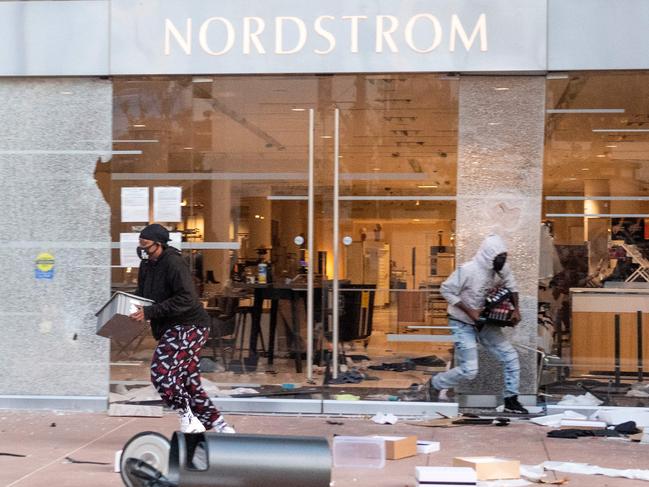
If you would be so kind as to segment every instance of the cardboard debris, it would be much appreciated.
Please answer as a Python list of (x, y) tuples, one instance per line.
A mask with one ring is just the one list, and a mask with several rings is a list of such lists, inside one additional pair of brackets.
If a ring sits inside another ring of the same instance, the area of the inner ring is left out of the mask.
[(560, 414), (548, 415), (530, 419), (530, 423), (531, 422), (538, 425), (555, 428), (560, 427), (563, 420), (587, 420), (588, 418), (581, 414), (571, 411), (566, 411)]
[(108, 416), (129, 417), (163, 417), (163, 410), (162, 406), (148, 406), (124, 404), (110, 404), (108, 411)]
[(520, 479), (520, 462), (516, 460), (511, 460), (492, 457), (455, 457), (452, 464), (457, 467), (466, 467), (473, 468), (476, 472), (477, 480), (491, 480)]
[(587, 420), (569, 419), (562, 419), (560, 425), (560, 429), (581, 429), (586, 430), (605, 429), (608, 423), (601, 421)]
[(385, 451), (386, 459), (393, 460), (397, 460), (417, 455), (417, 436), (411, 436), (404, 437), (400, 436), (389, 436), (373, 435), (372, 438), (382, 438), (385, 442)]

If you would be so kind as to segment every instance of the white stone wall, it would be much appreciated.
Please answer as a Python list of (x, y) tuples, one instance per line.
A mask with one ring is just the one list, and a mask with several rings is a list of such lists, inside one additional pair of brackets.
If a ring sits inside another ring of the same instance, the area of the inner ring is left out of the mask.
[[(0, 79), (0, 261), (2, 265), (0, 284), (0, 395), (107, 396), (109, 375), (109, 341), (95, 335), (96, 320), (94, 314), (110, 295), (110, 210), (96, 184), (94, 173), (99, 155), (87, 151), (103, 151), (107, 159), (112, 145), (112, 88), (111, 81), (87, 78)], [(55, 259), (53, 280), (35, 279), (35, 259), (41, 251), (51, 252)]]
[[(509, 245), (509, 260), (519, 284), (523, 321), (517, 328), (505, 330), (512, 342), (535, 348), (537, 329), (537, 302), (539, 250), (542, 192), (542, 179), (545, 114), (545, 78), (540, 76), (468, 76), (460, 79), (457, 214), (456, 231), (457, 261), (459, 265), (472, 257), (485, 236), (492, 232), (500, 233)], [(502, 390), (502, 368), (491, 357), (480, 352), (480, 372), (477, 379), (464, 385), (460, 390), (466, 394), (500, 394)], [(536, 358), (535, 353), (518, 348), (521, 361), (521, 394), (535, 394)]]

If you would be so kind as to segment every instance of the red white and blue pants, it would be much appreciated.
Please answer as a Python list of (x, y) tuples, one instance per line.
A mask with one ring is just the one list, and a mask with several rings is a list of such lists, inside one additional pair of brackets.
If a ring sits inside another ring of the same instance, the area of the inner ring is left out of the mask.
[(177, 411), (186, 411), (188, 407), (207, 429), (211, 429), (213, 425), (220, 417), (220, 413), (213, 404), (201, 384), (199, 365), (200, 351), (207, 339), (209, 330), (203, 327), (178, 325), (166, 331), (159, 341), (154, 353), (151, 365), (151, 379), (166, 405)]

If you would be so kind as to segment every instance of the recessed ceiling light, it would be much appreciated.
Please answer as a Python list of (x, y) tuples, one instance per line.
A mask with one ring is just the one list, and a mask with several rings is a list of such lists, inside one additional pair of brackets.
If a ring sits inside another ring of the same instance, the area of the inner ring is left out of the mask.
[(133, 127), (136, 128), (144, 128), (147, 126), (144, 124), (134, 124)]
[(422, 220), (415, 218), (417, 219), (413, 219), (413, 222), (419, 222)]
[(380, 171), (380, 168), (376, 167), (371, 169), (374, 171)]
[(611, 129), (605, 128), (607, 129), (592, 129), (593, 134), (594, 133), (618, 133), (623, 132), (621, 133), (627, 132), (631, 133), (640, 132), (649, 132), (649, 129)]
[(332, 139), (332, 136), (330, 135), (324, 135), (320, 137), (323, 139)]
[(185, 147), (182, 149), (187, 150), (191, 150), (194, 148), (192, 147)]
[(611, 109), (604, 109), (606, 108), (598, 109), (599, 108), (587, 109), (584, 108), (580, 109), (547, 109), (545, 113), (552, 114), (593, 114), (604, 113), (602, 114), (611, 113), (625, 113), (625, 109), (619, 109), (615, 108)]
[(599, 154), (595, 157), (601, 158), (605, 158), (607, 156), (604, 154)]
[(290, 110), (297, 112), (303, 112), (307, 110), (304, 108), (293, 108)]
[(604, 147), (611, 148), (617, 148), (617, 145), (607, 145)]
[(497, 88), (493, 88), (497, 91), (507, 91), (511, 89), (508, 87), (495, 87)]
[(567, 178), (567, 180), (572, 181), (574, 181), (578, 179), (574, 177), (570, 178)]
[(583, 168), (580, 170), (584, 171), (588, 171), (591, 169), (587, 168)]

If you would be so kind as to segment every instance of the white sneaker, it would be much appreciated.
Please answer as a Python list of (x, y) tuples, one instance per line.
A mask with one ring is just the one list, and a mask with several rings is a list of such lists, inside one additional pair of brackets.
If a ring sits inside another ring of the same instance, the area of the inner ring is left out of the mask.
[(201, 433), (206, 431), (206, 429), (200, 421), (194, 415), (191, 410), (188, 409), (187, 412), (180, 413), (180, 431), (183, 433)]
[(220, 417), (214, 424), (213, 429), (214, 432), (226, 434), (234, 434), (236, 433), (235, 428), (227, 424), (227, 422), (222, 418), (224, 417)]

